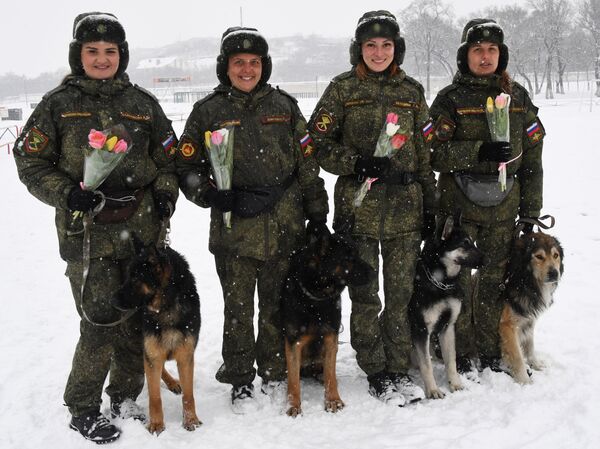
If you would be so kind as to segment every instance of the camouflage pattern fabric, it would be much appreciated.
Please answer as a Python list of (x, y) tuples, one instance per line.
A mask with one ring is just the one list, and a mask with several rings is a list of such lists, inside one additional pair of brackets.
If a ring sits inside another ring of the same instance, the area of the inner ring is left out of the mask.
[[(143, 349), (141, 325), (141, 313), (139, 311), (122, 324), (114, 327), (100, 327), (92, 325), (83, 318), (80, 322), (80, 333), (64, 395), (64, 401), (73, 416), (79, 416), (87, 412), (100, 409), (102, 401), (102, 389), (107, 375), (110, 371), (109, 384), (105, 390), (113, 402), (121, 402), (128, 398), (135, 400), (143, 388), (144, 382)], [(120, 318), (120, 313), (109, 305), (110, 298), (122, 285), (122, 274), (127, 262), (105, 258), (91, 260), (83, 301), (83, 306), (90, 319), (97, 322), (111, 322)], [(79, 299), (82, 279), (82, 264), (78, 262), (68, 263), (66, 274), (69, 278), (77, 310), (80, 316), (82, 306)]]
[(291, 176), (295, 179), (272, 211), (249, 218), (233, 217), (231, 230), (226, 230), (223, 225), (221, 212), (215, 209), (211, 211), (209, 249), (214, 254), (230, 253), (265, 261), (273, 257), (286, 257), (295, 249), (303, 244), (305, 219), (325, 220), (328, 212), (327, 195), (310, 144), (302, 146), (301, 141), (307, 134), (305, 121), (294, 99), (282, 91), (267, 85), (259, 87), (249, 95), (233, 88), (219, 85), (212, 94), (196, 103), (188, 119), (178, 147), (177, 167), (180, 179), (181, 189), (189, 200), (202, 207), (210, 207), (204, 198), (206, 191), (211, 188), (211, 169), (204, 137), (205, 131), (212, 131), (229, 126), (234, 128), (233, 171), (232, 183), (234, 190), (281, 185)]
[[(335, 188), (335, 210), (334, 223), (354, 215), (355, 221), (353, 233), (377, 239), (393, 238), (400, 234), (421, 229), (423, 210), (434, 214), (436, 209), (435, 190), (435, 178), (430, 166), (430, 150), (424, 140), (422, 130), (430, 117), (421, 85), (401, 71), (393, 77), (373, 75), (362, 81), (357, 78), (353, 70), (334, 78), (319, 101), (309, 123), (309, 128), (317, 147), (317, 158), (322, 168), (338, 176)], [(391, 111), (399, 116), (400, 129), (410, 135), (409, 140), (392, 156), (390, 176), (402, 172), (413, 173), (418, 181), (407, 185), (374, 183), (360, 207), (355, 209), (352, 204), (354, 195), (360, 184), (353, 170), (358, 156), (372, 156), (386, 117)]]
[[(457, 353), (461, 355), (467, 353), (495, 357), (500, 356), (498, 329), (501, 306), (499, 295), (512, 240), (514, 221), (517, 217), (538, 217), (542, 206), (543, 173), (542, 166), (542, 150), (545, 131), (537, 115), (538, 109), (533, 105), (524, 88), (517, 83), (513, 84), (510, 109), (510, 139), (514, 161), (507, 165), (507, 175), (515, 175), (514, 186), (503, 202), (496, 206), (484, 207), (476, 205), (467, 198), (457, 185), (453, 173), (458, 172), (472, 174), (497, 175), (498, 162), (478, 162), (478, 150), (482, 142), (491, 140), (485, 110), (487, 97), (495, 98), (500, 92), (500, 77), (478, 78), (457, 73), (452, 84), (439, 92), (431, 107), (431, 114), (434, 125), (430, 137), (432, 141), (432, 167), (439, 172), (438, 189), (440, 196), (440, 216), (437, 223), (441, 223), (458, 208), (462, 210), (464, 226), (479, 248), (491, 259), (491, 263), (479, 271), (478, 288), (466, 299), (456, 325)], [(463, 273), (461, 281), (467, 293), (473, 288), (469, 273)]]
[(122, 123), (133, 140), (132, 149), (101, 186), (99, 190), (126, 191), (144, 189), (145, 196), (137, 211), (127, 222), (108, 225), (93, 225), (91, 232), (91, 258), (103, 257), (126, 258), (133, 253), (128, 239), (122, 237), (134, 230), (144, 242), (156, 241), (159, 230), (159, 219), (154, 206), (153, 195), (164, 191), (175, 203), (178, 193), (178, 188), (174, 162), (175, 148), (169, 142), (175, 139), (171, 124), (155, 99), (146, 92), (131, 84), (125, 75), (119, 79), (104, 81), (70, 76), (56, 89), (45, 96), (33, 112), (15, 145), (14, 154), (20, 179), (36, 198), (56, 208), (56, 223), (61, 257), (68, 261), (81, 261), (83, 232), (82, 219), (74, 219), (67, 206), (67, 197), (72, 188), (79, 185), (83, 178), (84, 148), (88, 147), (88, 135), (91, 129), (103, 130)]
[[(215, 255), (216, 266), (223, 292), (224, 304), (224, 320), (222, 354), (224, 362), (216, 374), (217, 381), (238, 386), (252, 382), (256, 373), (254, 366), (255, 359), (258, 369), (258, 375), (265, 381), (273, 380), (277, 381), (284, 380), (286, 374), (284, 343), (280, 315), (280, 293), (289, 265), (289, 259), (285, 258), (266, 261), (232, 255)], [(258, 292), (258, 332), (255, 342), (254, 322), (254, 298), (256, 288)]]
[[(385, 369), (390, 372), (407, 372), (409, 368), (411, 344), (410, 330), (407, 319), (407, 308), (412, 294), (414, 277), (421, 241), (420, 232), (412, 232), (390, 240), (381, 240), (381, 254), (383, 261), (383, 268), (385, 307), (381, 314), (382, 304), (379, 294), (379, 282), (377, 278), (365, 286), (348, 288), (352, 304), (352, 310), (350, 323), (351, 343), (356, 352), (357, 362), (362, 370), (369, 376)], [(361, 257), (377, 272), (379, 272), (379, 241), (368, 237), (358, 237), (356, 240)]]
[[(359, 80), (353, 70), (333, 79), (318, 103), (309, 123), (309, 128), (317, 147), (317, 159), (324, 169), (338, 176), (335, 188), (335, 210), (334, 227), (348, 220), (354, 223), (352, 233), (358, 243), (359, 255), (379, 273), (379, 246), (383, 260), (383, 268), (385, 307), (380, 316), (382, 302), (379, 296), (379, 282), (377, 277), (367, 285), (349, 290), (352, 303), (351, 326), (351, 344), (356, 351), (359, 366), (369, 375), (385, 369), (395, 372), (407, 372), (411, 345), (407, 317), (407, 308), (412, 292), (424, 212), (433, 214), (436, 210), (435, 179), (430, 166), (429, 148), (424, 139), (422, 130), (428, 121), (429, 115), (422, 86), (402, 71), (393, 76), (371, 75), (365, 80)], [(403, 172), (412, 173), (417, 181), (407, 185), (378, 182), (373, 184), (360, 207), (353, 207), (354, 195), (361, 184), (353, 168), (359, 156), (372, 156), (387, 115), (391, 112), (398, 114), (400, 129), (410, 136), (407, 142), (391, 158), (390, 176)]]
[[(134, 251), (127, 237), (133, 231), (146, 242), (156, 241), (160, 226), (154, 203), (154, 194), (161, 192), (166, 194), (175, 202), (179, 195), (174, 160), (176, 139), (170, 123), (155, 98), (142, 89), (132, 85), (125, 74), (118, 79), (106, 81), (95, 80), (69, 75), (59, 87), (45, 95), (32, 114), (15, 145), (14, 155), (20, 179), (35, 197), (56, 209), (55, 220), (61, 257), (68, 262), (67, 275), (70, 280), (78, 312), (81, 316), (81, 299), (83, 230), (81, 217), (75, 220), (67, 205), (68, 193), (83, 180), (84, 148), (88, 147), (88, 135), (91, 129), (103, 130), (122, 123), (130, 135), (133, 143), (131, 150), (101, 186), (101, 190), (120, 191), (144, 190), (144, 198), (131, 218), (121, 223), (91, 226), (91, 257), (83, 304), (90, 319), (103, 323), (117, 320), (121, 315), (107, 303), (122, 281), (122, 266)], [(65, 393), (65, 402), (74, 416), (99, 408), (104, 380), (110, 370), (110, 382), (107, 392), (113, 400), (135, 399), (144, 385), (140, 316), (135, 315), (123, 324), (110, 328), (95, 327), (83, 319), (80, 324), (80, 336)]]

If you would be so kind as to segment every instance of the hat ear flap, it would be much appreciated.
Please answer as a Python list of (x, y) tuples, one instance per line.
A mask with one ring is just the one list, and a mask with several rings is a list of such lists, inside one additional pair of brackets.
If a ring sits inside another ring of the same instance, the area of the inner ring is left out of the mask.
[(404, 38), (400, 36), (397, 36), (394, 40), (394, 59), (396, 63), (397, 63), (399, 67), (403, 62), (406, 50), (406, 47)]
[(350, 62), (352, 66), (357, 66), (359, 63), (361, 59), (362, 53), (361, 48), (361, 44), (356, 41), (356, 39), (352, 39), (350, 45), (349, 49), (350, 57)]
[(119, 53), (120, 56), (119, 65), (116, 75), (118, 76), (124, 73), (128, 67), (129, 59), (129, 55), (128, 42), (126, 41), (118, 45)]
[(82, 45), (78, 42), (74, 40), (69, 44), (69, 63), (71, 70), (72, 75), (80, 76), (84, 74), (81, 58)]
[(260, 82), (258, 83), (262, 85), (267, 83), (271, 75), (272, 71), (272, 62), (271, 58), (268, 54), (266, 57), (262, 57), (262, 70)]
[(227, 75), (228, 65), (228, 57), (222, 54), (220, 54), (217, 58), (216, 70), (218, 81), (219, 79), (220, 83), (226, 86), (230, 86), (231, 83)]

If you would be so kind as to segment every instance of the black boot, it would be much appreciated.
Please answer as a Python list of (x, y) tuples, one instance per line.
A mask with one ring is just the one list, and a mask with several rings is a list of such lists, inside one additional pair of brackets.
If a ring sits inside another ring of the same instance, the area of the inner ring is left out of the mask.
[(370, 395), (388, 405), (393, 405), (403, 407), (407, 402), (403, 395), (397, 389), (385, 371), (382, 371), (368, 376), (369, 388), (369, 393)]
[(92, 411), (77, 417), (73, 416), (70, 423), (70, 428), (77, 431), (86, 439), (94, 442), (98, 444), (103, 444), (112, 442), (116, 440), (120, 437), (120, 431), (117, 427), (110, 423), (106, 417), (98, 411)]
[(136, 402), (131, 399), (126, 399), (121, 402), (115, 402), (111, 401), (110, 410), (111, 418), (116, 418), (127, 419), (132, 418), (143, 423), (147, 423), (147, 417), (143, 410)]

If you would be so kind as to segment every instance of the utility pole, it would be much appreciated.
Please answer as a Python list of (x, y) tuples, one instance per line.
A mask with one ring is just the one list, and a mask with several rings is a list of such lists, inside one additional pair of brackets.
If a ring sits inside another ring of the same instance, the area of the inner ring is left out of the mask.
[(243, 9), (241, 5), (240, 8), (240, 26), (243, 27), (243, 13), (242, 9)]

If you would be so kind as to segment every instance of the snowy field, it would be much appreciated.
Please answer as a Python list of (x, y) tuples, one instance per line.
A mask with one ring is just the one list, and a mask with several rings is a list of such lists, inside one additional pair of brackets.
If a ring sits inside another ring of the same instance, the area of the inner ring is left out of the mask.
[[(565, 274), (556, 296), (555, 305), (541, 318), (537, 332), (537, 349), (548, 366), (544, 372), (536, 372), (532, 386), (520, 387), (508, 375), (483, 371), (480, 385), (466, 382), (467, 390), (447, 395), (444, 400), (428, 400), (401, 409), (386, 406), (368, 396), (366, 376), (357, 366), (349, 341), (349, 300), (344, 296), (342, 341), (338, 358), (339, 390), (347, 407), (336, 415), (323, 412), (321, 386), (313, 383), (303, 384), (303, 416), (294, 420), (282, 413), (283, 404), (274, 404), (259, 393), (260, 411), (252, 416), (234, 416), (229, 409), (229, 386), (218, 383), (213, 376), (221, 362), (222, 303), (220, 286), (208, 248), (209, 214), (181, 197), (172, 224), (172, 247), (185, 254), (196, 277), (201, 298), (202, 328), (196, 355), (195, 388), (198, 416), (205, 424), (191, 434), (181, 427), (181, 400), (163, 388), (166, 431), (157, 438), (136, 421), (117, 422), (124, 432), (113, 448), (289, 449), (294, 448), (474, 448), (497, 449), (526, 448), (565, 448), (590, 449), (600, 447), (600, 420), (598, 294), (595, 278), (600, 272), (600, 206), (598, 202), (600, 152), (593, 133), (600, 122), (600, 101), (590, 102), (589, 93), (571, 93), (553, 100), (536, 99), (547, 133), (544, 151), (545, 181), (545, 204), (543, 212), (556, 216), (557, 224), (552, 233), (559, 237), (565, 247)], [(0, 235), (0, 352), (5, 358), (0, 371), (0, 449), (54, 448), (71, 449), (95, 446), (68, 428), (69, 415), (61, 400), (78, 334), (78, 318), (58, 250), (54, 226), (54, 211), (31, 196), (17, 178), (15, 164), (5, 149), (0, 155), (0, 172), (2, 228)], [(174, 118), (191, 110), (165, 103), (165, 110)], [(436, 365), (438, 385), (447, 385), (440, 363)], [(314, 101), (300, 104), (307, 118), (310, 114)], [(138, 401), (147, 409), (147, 394), (145, 388)], [(334, 179), (325, 174), (330, 198)], [(175, 121), (176, 133), (181, 134), (184, 121)], [(105, 396), (103, 411), (109, 406)], [(421, 382), (415, 369), (414, 378)]]

